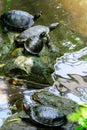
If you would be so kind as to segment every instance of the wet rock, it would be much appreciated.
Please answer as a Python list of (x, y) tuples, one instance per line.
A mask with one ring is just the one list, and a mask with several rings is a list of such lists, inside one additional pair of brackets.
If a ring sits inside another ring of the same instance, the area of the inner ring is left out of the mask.
[[(51, 75), (53, 72), (54, 71), (53, 64), (54, 51), (50, 51), (44, 47), (39, 57), (32, 56), (28, 54), (24, 54), (23, 52), (23, 48), (16, 48), (14, 41), (14, 36), (18, 34), (8, 32), (10, 33), (6, 34), (8, 35), (0, 35), (0, 46), (1, 50), (0, 55), (0, 73), (1, 77), (3, 75), (13, 78), (12, 77), (20, 78), (29, 81), (33, 81), (37, 83), (48, 85), (52, 85), (53, 84), (53, 80), (51, 76)], [(38, 86), (37, 84), (37, 88), (41, 88)], [(42, 88), (44, 87), (46, 86), (42, 86)], [(57, 52), (56, 52), (57, 54), (59, 53)]]
[[(23, 121), (19, 118), (19, 114), (14, 114), (14, 115), (10, 117), (5, 121), (3, 125), (0, 129), (1, 130), (54, 130), (54, 128), (50, 127), (52, 128), (46, 127), (42, 127), (39, 125), (35, 125), (28, 121)], [(69, 122), (67, 125), (60, 127), (55, 128), (55, 130), (59, 130), (57, 129), (62, 130), (75, 130), (75, 129), (77, 125), (75, 124), (73, 124)]]
[(4, 71), (2, 72), (7, 76), (14, 77), (22, 79), (27, 79), (25, 80), (29, 81), (27, 80), (32, 81), (43, 84), (49, 84), (49, 85), (53, 83), (53, 81), (51, 75), (53, 71), (51, 68), (50, 69), (46, 63), (45, 63), (38, 57), (29, 56), (28, 54), (28, 56), (20, 55), (21, 53), (21, 51), (19, 51), (18, 56), (15, 56), (15, 52), (12, 53), (12, 57), (11, 58), (6, 60), (5, 64), (1, 69), (0, 71)]
[(69, 99), (56, 95), (46, 90), (42, 90), (38, 92), (35, 92), (31, 97), (33, 101), (34, 99), (34, 101), (43, 105), (47, 105), (58, 108), (58, 109), (62, 110), (65, 115), (67, 115), (75, 111), (75, 109), (76, 109), (80, 106), (76, 105), (78, 104), (73, 101)]
[(21, 118), (18, 117), (21, 115), (25, 115), (25, 113), (23, 111), (18, 114), (19, 113), (17, 113), (11, 116), (6, 120), (5, 121), (1, 128), (0, 129), (1, 130), (36, 130), (36, 129), (33, 125), (28, 123), (27, 125), (27, 123), (22, 121)]

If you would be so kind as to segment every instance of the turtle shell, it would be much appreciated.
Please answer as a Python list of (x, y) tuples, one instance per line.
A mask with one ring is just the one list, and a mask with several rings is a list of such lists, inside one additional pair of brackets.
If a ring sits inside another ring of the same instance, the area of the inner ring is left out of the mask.
[(24, 30), (30, 27), (34, 24), (34, 20), (32, 19), (35, 17), (30, 14), (24, 11), (18, 10), (12, 10), (10, 11), (9, 11), (1, 15), (1, 20), (3, 25), (8, 28), (15, 30), (23, 31)]
[(24, 109), (25, 111), (29, 116), (30, 118), (29, 119), (34, 122), (45, 126), (56, 127), (64, 125), (66, 121), (66, 117), (65, 116), (61, 111), (56, 108), (48, 106), (38, 105), (36, 106), (28, 106), (27, 109), (24, 105)]
[(37, 36), (38, 37), (42, 32), (46, 32), (46, 34), (48, 34), (50, 30), (49, 31), (49, 27), (41, 25), (39, 25), (31, 27), (26, 30), (22, 32), (14, 39), (15, 41), (15, 42), (19, 43), (19, 44), (24, 42), (28, 39), (32, 37)]
[(28, 39), (27, 40), (24, 44), (24, 48), (30, 53), (34, 55), (36, 55), (42, 50), (43, 46), (43, 41), (37, 37), (33, 37)]
[(42, 32), (40, 35), (31, 37), (27, 39), (25, 43), (24, 44), (24, 49), (30, 53), (34, 55), (38, 55), (38, 54), (42, 49), (45, 43), (47, 46), (49, 43), (49, 35), (46, 34), (46, 32)]
[(46, 32), (46, 34), (49, 34), (49, 32), (55, 29), (58, 25), (58, 23), (53, 23), (49, 26), (39, 25), (31, 27), (21, 33), (16, 37), (14, 38), (16, 39), (14, 39), (16, 43), (22, 43), (26, 41), (27, 39), (31, 37), (40, 35), (42, 32)]

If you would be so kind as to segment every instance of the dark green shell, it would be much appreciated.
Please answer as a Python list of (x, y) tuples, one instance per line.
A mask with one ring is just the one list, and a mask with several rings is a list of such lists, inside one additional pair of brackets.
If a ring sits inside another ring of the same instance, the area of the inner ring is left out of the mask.
[[(44, 32), (40, 34), (41, 35), (31, 37), (26, 40), (24, 44), (24, 49), (30, 53), (34, 55), (38, 55), (43, 48), (44, 44), (49, 44), (48, 35), (44, 35), (47, 33), (45, 32)], [(43, 37), (42, 35), (44, 33)]]
[(32, 19), (35, 17), (30, 14), (24, 11), (18, 10), (12, 10), (10, 11), (9, 11), (1, 15), (1, 20), (3, 25), (9, 29), (17, 30), (22, 31), (30, 27), (34, 24), (34, 20)]
[(61, 126), (65, 124), (66, 118), (65, 116), (59, 109), (48, 106), (38, 105), (36, 106), (30, 106), (26, 109), (25, 107), (25, 112), (29, 115), (31, 120), (36, 123), (46, 126), (55, 127)]
[(21, 33), (15, 38), (15, 42), (19, 43), (23, 43), (25, 41), (29, 38), (33, 37), (34, 36), (39, 36), (41, 33), (46, 32), (46, 34), (49, 34), (49, 32), (56, 28), (58, 25), (58, 23), (54, 23), (52, 24), (48, 27), (49, 26), (40, 25), (34, 26), (29, 28)]

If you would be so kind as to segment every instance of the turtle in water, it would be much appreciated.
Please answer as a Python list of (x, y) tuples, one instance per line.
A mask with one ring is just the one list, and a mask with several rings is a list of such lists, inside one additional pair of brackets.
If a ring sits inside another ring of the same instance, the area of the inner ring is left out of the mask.
[(7, 33), (9, 29), (19, 31), (23, 31), (32, 26), (33, 24), (34, 26), (34, 21), (38, 19), (42, 13), (42, 11), (36, 13), (34, 16), (30, 14), (27, 12), (19, 10), (12, 10), (10, 11), (9, 11), (1, 15), (1, 19), (0, 17), (2, 23), (4, 27), (3, 32), (6, 33)]
[(49, 43), (50, 41), (49, 32), (53, 30), (57, 27), (59, 23), (52, 23), (49, 27), (47, 26), (39, 25), (31, 27), (30, 28), (26, 30), (21, 33), (16, 37), (15, 38), (14, 40), (16, 45), (19, 46), (23, 46), (24, 44), (24, 49), (28, 51), (30, 53), (34, 55), (36, 55), (42, 50), (44, 43), (48, 46), (46, 47), (50, 47)]
[(24, 117), (26, 120), (26, 118), (36, 124), (38, 124), (49, 127), (59, 127), (65, 124), (67, 120), (66, 117), (62, 112), (62, 111), (57, 108), (51, 107), (52, 106), (37, 105), (27, 104), (29, 105), (24, 104), (23, 106), (24, 110), (29, 117)]

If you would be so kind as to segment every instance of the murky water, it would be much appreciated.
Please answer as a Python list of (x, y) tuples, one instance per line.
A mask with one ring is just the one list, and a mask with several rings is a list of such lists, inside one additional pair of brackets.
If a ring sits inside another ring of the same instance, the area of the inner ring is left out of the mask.
[(87, 36), (87, 25), (86, 27), (87, 23), (87, 18), (86, 20), (87, 14), (87, 1), (85, 0), (79, 0), (81, 1), (77, 0), (70, 1), (68, 0), (69, 1), (65, 0), (61, 0), (64, 5), (65, 9), (69, 12), (71, 17), (70, 20), (70, 25), (72, 22), (72, 28), (76, 31), (80, 33), (85, 36)]
[[(58, 52), (55, 56), (50, 55), (49, 57), (50, 59), (50, 56), (53, 61), (54, 69), (53, 78), (54, 82), (53, 87), (54, 89), (54, 85), (56, 89), (55, 91), (51, 89), (51, 91), (54, 91), (54, 93), (60, 92), (61, 94), (62, 95), (72, 99), (73, 100), (77, 102), (83, 102), (87, 103), (87, 95), (86, 97), (87, 91), (87, 62), (80, 58), (87, 54), (87, 47), (86, 49), (87, 41), (86, 43), (87, 35), (87, 1), (85, 0), (72, 0), (74, 1), (66, 0), (43, 0), (45, 1), (37, 0), (16, 0), (18, 1), (12, 0), (9, 10), (16, 9), (18, 9), (26, 11), (32, 13), (30, 14), (35, 14), (36, 12), (41, 10), (43, 13), (42, 17), (34, 24), (38, 25), (37, 24), (49, 25), (53, 22), (59, 22), (59, 26), (55, 31), (50, 34), (51, 38), (51, 44), (56, 46)], [(20, 95), (20, 99), (23, 95), (18, 91), (21, 91), (16, 89), (18, 88), (15, 88), (4, 79), (2, 77), (0, 80), (0, 98), (1, 96), (0, 105), (0, 124), (2, 124), (4, 118), (9, 117), (12, 113), (12, 112), (9, 108), (10, 104), (8, 103), (11, 103), (19, 98), (18, 96)], [(0, 3), (0, 14), (4, 13), (4, 9), (6, 1), (5, 0), (1, 0)], [(11, 100), (9, 99), (12, 99), (15, 94), (16, 99)]]

